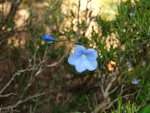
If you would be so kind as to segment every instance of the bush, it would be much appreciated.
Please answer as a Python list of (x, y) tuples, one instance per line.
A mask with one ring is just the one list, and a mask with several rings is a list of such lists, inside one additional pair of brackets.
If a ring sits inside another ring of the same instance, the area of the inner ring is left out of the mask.
[[(82, 3), (72, 4), (71, 5), (78, 10), (67, 10), (67, 12), (63, 12), (62, 8), (66, 2), (59, 0), (44, 1), (38, 0), (30, 4), (30, 1), (21, 1), (5, 1), (1, 3), (2, 9), (0, 12), (0, 55), (0, 65), (1, 69), (0, 74), (0, 109), (2, 113), (9, 112), (36, 113), (41, 112), (66, 113), (71, 112), (75, 113), (82, 112), (93, 112), (97, 113), (106, 112), (120, 113), (125, 110), (129, 113), (134, 113), (136, 104), (136, 112), (146, 112), (150, 96), (150, 84), (150, 80), (148, 76), (150, 72), (149, 57), (149, 51), (150, 26), (149, 12), (150, 2), (142, 0), (132, 2), (129, 0), (122, 2), (117, 6), (115, 19), (111, 20), (101, 14), (94, 15), (92, 8), (88, 7), (92, 3), (88, 0), (84, 10), (81, 10)], [(18, 16), (20, 9), (28, 5), (32, 6), (28, 8), (29, 15), (26, 11), (27, 18)], [(10, 7), (9, 11), (6, 14), (4, 9)], [(17, 23), (20, 18), (23, 22), (21, 25)], [(89, 51), (94, 51), (89, 53), (85, 51), (85, 47)], [(80, 47), (76, 45), (83, 45)], [(70, 58), (71, 62), (67, 59)]]

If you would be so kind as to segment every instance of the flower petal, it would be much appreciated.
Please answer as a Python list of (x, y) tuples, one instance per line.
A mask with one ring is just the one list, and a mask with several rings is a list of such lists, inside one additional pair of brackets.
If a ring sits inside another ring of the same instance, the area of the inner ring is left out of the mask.
[(86, 58), (85, 61), (85, 66), (87, 70), (92, 71), (96, 69), (98, 65), (97, 61), (95, 60), (90, 60)]
[(131, 69), (132, 65), (128, 60), (127, 65), (129, 69), (130, 67)]
[(75, 54), (81, 55), (86, 53), (86, 48), (80, 45), (77, 45), (74, 49)]
[(98, 56), (98, 54), (96, 50), (92, 49), (89, 49), (86, 51), (86, 55), (89, 60), (96, 60), (96, 59)]
[(81, 58), (77, 60), (76, 63), (75, 68), (78, 73), (82, 73), (82, 72), (86, 71), (85, 63), (85, 59), (87, 58), (84, 57), (79, 57)]
[(137, 84), (135, 85), (139, 84), (140, 80), (136, 80), (135, 77), (132, 81), (132, 84)]
[(48, 35), (44, 35), (43, 40), (50, 41), (54, 41), (56, 39)]
[(78, 60), (81, 59), (79, 58), (83, 56), (80, 55), (73, 54), (69, 56), (68, 61), (69, 64), (75, 66), (77, 63), (78, 65)]

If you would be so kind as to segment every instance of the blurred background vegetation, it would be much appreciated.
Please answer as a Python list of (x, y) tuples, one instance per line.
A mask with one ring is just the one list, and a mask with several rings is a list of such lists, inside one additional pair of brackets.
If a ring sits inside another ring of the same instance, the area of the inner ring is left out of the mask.
[[(125, 0), (121, 1), (117, 0), (47, 0), (0, 0), (0, 81), (0, 112), (5, 113), (84, 113), (122, 113), (126, 111), (126, 113), (132, 113), (136, 112), (143, 113), (149, 113), (150, 105), (149, 106), (150, 98), (150, 50), (149, 46), (150, 32), (150, 1), (146, 0)], [(99, 66), (95, 71), (87, 71), (80, 74), (76, 72), (75, 68), (67, 63), (69, 54), (73, 54), (73, 48), (79, 44), (85, 46), (87, 49), (92, 48), (96, 49), (99, 55), (97, 59)], [(47, 34), (57, 39), (57, 41), (51, 42), (47, 42), (42, 39), (45, 34)], [(139, 84), (131, 84), (134, 78), (141, 81)], [(131, 62), (132, 66), (128, 67), (127, 62)]]

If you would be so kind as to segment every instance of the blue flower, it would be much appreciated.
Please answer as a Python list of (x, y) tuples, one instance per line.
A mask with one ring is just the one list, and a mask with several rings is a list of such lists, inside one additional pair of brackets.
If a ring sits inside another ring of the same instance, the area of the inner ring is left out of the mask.
[(135, 85), (139, 84), (140, 80), (136, 80), (135, 77), (132, 81), (132, 84), (137, 84)]
[(132, 65), (128, 60), (127, 65), (129, 69), (130, 67), (131, 69)]
[(126, 110), (124, 110), (123, 113), (126, 113)]
[(134, 112), (137, 112), (136, 108), (135, 107)]
[(121, 7), (121, 3), (116, 4), (120, 7)]
[(136, 11), (132, 10), (134, 11), (130, 11), (132, 12), (128, 15), (132, 16), (135, 16)]
[(87, 70), (92, 71), (96, 69), (98, 65), (96, 58), (98, 57), (98, 54), (96, 50), (92, 49), (91, 49), (86, 50), (86, 48), (80, 45), (77, 45), (74, 50), (75, 54), (70, 55), (68, 59), (68, 63), (73, 66), (75, 66), (76, 71), (80, 73), (81, 73)]
[(53, 41), (56, 40), (56, 39), (48, 35), (44, 35), (43, 40), (49, 41)]

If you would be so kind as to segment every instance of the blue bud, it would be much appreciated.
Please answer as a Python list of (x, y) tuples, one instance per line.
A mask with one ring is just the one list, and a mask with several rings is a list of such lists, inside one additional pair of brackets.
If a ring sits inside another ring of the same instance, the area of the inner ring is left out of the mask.
[(56, 39), (48, 35), (44, 35), (43, 40), (49, 41), (53, 41), (56, 40)]

